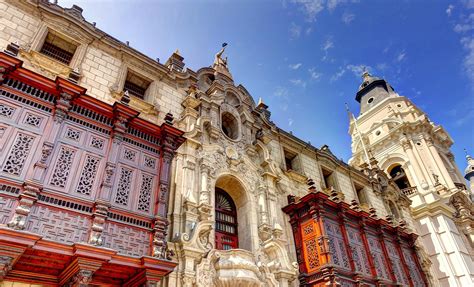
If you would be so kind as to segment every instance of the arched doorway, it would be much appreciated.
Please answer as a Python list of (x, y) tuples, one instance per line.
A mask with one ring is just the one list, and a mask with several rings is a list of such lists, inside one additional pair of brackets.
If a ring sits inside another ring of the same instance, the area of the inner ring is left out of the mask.
[(398, 164), (391, 168), (389, 171), (390, 176), (399, 188), (400, 190), (411, 187), (406, 174), (403, 168)]
[(215, 204), (216, 224), (215, 239), (216, 245), (216, 249), (222, 250), (226, 250), (238, 248), (238, 232), (237, 211), (236, 206), (234, 202), (230, 196), (223, 190), (217, 187), (216, 186), (215, 193)]

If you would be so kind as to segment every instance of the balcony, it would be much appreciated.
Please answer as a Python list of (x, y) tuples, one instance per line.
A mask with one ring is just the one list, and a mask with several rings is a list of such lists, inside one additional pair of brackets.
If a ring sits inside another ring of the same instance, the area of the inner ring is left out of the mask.
[(416, 186), (414, 187), (410, 187), (402, 189), (401, 192), (405, 195), (409, 197), (417, 193), (417, 188)]

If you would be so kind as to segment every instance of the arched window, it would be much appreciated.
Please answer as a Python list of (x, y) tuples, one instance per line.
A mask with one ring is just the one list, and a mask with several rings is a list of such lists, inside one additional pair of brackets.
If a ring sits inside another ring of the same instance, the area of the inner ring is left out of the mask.
[(393, 167), (389, 172), (390, 175), (393, 180), (401, 190), (406, 188), (410, 187), (410, 184), (407, 177), (405, 172), (401, 165), (397, 165)]
[(231, 249), (238, 248), (238, 231), (237, 214), (235, 205), (232, 199), (226, 192), (221, 189), (216, 187), (215, 198), (216, 229), (215, 235), (216, 243), (216, 249), (223, 250), (227, 250)]

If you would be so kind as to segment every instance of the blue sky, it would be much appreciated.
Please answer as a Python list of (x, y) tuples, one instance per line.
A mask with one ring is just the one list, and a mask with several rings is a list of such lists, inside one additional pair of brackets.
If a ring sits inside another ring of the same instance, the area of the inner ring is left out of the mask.
[(84, 9), (83, 14), (88, 21), (97, 23), (97, 27), (123, 41), (129, 41), (131, 46), (154, 58), (159, 57), (163, 63), (178, 48), (188, 68), (195, 70), (212, 64), (213, 58), (223, 42), (229, 43), (227, 50), (230, 69), (237, 84), (243, 84), (257, 101), (260, 96), (270, 107), (273, 121), (280, 127), (317, 146), (328, 144), (336, 155), (347, 161), (351, 155), (347, 113), (343, 105), (346, 101), (354, 113), (359, 113), (355, 96), (363, 67), (367, 67), (372, 73), (388, 80), (398, 93), (409, 98), (427, 113), (435, 123), (443, 125), (455, 141), (452, 150), (461, 169), (465, 168), (464, 147), (474, 156), (474, 0), (456, 1), (318, 0), (256, 1), (69, 1), (59, 1), (66, 8), (76, 3)]

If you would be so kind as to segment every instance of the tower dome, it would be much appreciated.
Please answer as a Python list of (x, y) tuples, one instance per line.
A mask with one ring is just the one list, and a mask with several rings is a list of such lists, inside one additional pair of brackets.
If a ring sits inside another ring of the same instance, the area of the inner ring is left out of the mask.
[(356, 99), (360, 104), (360, 112), (361, 114), (367, 111), (377, 104), (382, 101), (386, 98), (391, 96), (395, 96), (396, 94), (393, 89), (387, 81), (378, 77), (372, 76), (369, 72), (365, 71), (362, 76), (363, 81), (359, 87), (358, 91), (356, 95)]

